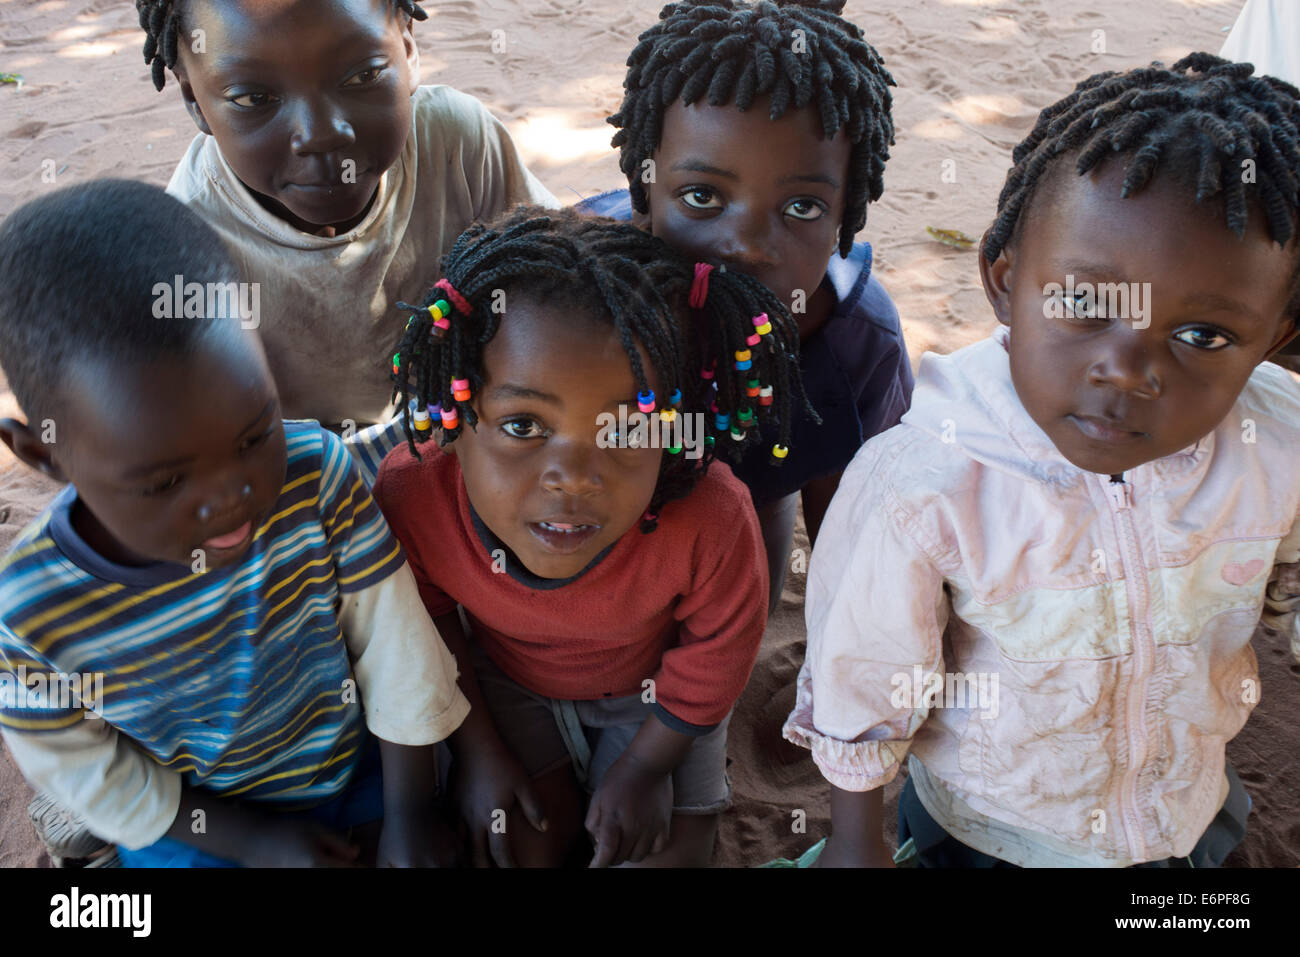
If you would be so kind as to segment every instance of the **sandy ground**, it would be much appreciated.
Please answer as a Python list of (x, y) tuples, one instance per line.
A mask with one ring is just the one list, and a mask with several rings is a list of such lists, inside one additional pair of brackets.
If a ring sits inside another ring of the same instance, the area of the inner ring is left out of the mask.
[[(1026, 133), (1038, 111), (1090, 73), (1219, 48), (1243, 0), (1093, 0), (1085, 4), (1056, 0), (850, 0), (847, 14), (864, 26), (898, 81), (894, 114), (899, 139), (886, 174), (886, 195), (871, 211), (866, 236), (875, 245), (877, 273), (897, 301), (913, 361), (926, 350), (948, 352), (986, 336), (994, 322), (980, 289), (973, 252), (953, 251), (926, 238), (927, 224), (979, 236), (993, 215), (1012, 147)], [(163, 184), (195, 132), (174, 86), (155, 94), (139, 54), (142, 38), (129, 0), (0, 0), (0, 71), (23, 74), (23, 88), (0, 87), (0, 216), (47, 188), (41, 170), (53, 167), (58, 186), (112, 174)], [(624, 60), (640, 31), (653, 22), (661, 3), (617, 0), (452, 0), (427, 4), (435, 16), (418, 27), (424, 82), (446, 82), (483, 99), (508, 125), (532, 168), (561, 200), (572, 201), (621, 184), (604, 117), (620, 103)], [(758, 666), (733, 720), (730, 753), (736, 806), (722, 824), (717, 863), (740, 866), (798, 853), (828, 831), (827, 793), (806, 753), (782, 742), (778, 731), (793, 702), (793, 680), (804, 652), (803, 575), (793, 574), (767, 633)], [(1228, 749), (1255, 802), (1250, 834), (1229, 863), (1240, 865), (1300, 865), (1299, 770), (1294, 759), (1296, 734), (1283, 718), (1300, 710), (1300, 673), (1276, 638), (1261, 634), (1257, 644), (1265, 695), (1249, 725)], [(0, 866), (33, 865), (40, 858), (24, 813), (28, 793), (6, 756), (0, 756)], [(55, 491), (0, 452), (0, 550)], [(503, 30), (508, 52), (492, 53), (492, 30)], [(13, 414), (12, 397), (0, 391), (0, 415)], [(806, 833), (796, 832), (797, 810), (806, 814)], [(887, 789), (892, 820), (898, 782)]]

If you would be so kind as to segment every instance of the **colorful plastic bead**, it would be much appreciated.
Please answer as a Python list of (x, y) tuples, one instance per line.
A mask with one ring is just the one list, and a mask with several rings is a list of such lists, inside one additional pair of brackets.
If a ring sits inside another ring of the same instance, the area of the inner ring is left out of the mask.
[(747, 407), (741, 409), (738, 414), (738, 421), (740, 426), (746, 430), (754, 427), (756, 423), (752, 409)]
[(701, 370), (701, 378), (705, 380), (712, 380), (715, 374), (714, 369), (710, 368)]
[(637, 401), (638, 409), (645, 414), (649, 414), (655, 410), (655, 396), (653, 391), (644, 391), (638, 393)]
[(395, 353), (393, 357), (393, 374), (399, 374), (400, 370), (400, 353)]
[(730, 434), (732, 439), (737, 442), (742, 441), (745, 437), (745, 431), (738, 425), (734, 425), (731, 427)]
[(468, 402), (471, 398), (471, 393), (468, 379), (453, 379), (452, 384), (453, 397), (459, 402)]
[(664, 409), (659, 413), (662, 421), (671, 423), (675, 420), (677, 413), (675, 409)]
[(680, 389), (675, 389), (670, 398), (670, 405), (674, 408), (679, 408), (682, 401), (682, 395)]
[(730, 418), (728, 414), (722, 413), (717, 413), (715, 421), (715, 428), (719, 431), (725, 431), (728, 429)]
[(759, 400), (760, 406), (771, 406), (774, 400), (773, 395), (773, 389), (770, 385), (760, 389), (759, 396)]
[(670, 446), (667, 450), (669, 454), (674, 455), (680, 454), (682, 451), (682, 446), (678, 445), (674, 446)]
[(752, 398), (759, 397), (761, 392), (760, 388), (761, 384), (758, 379), (752, 379), (747, 382), (746, 393), (748, 397)]
[(458, 427), (459, 423), (459, 418), (458, 411), (454, 408), (441, 410), (440, 415), (444, 429), (453, 429)]
[(709, 435), (705, 437), (705, 445), (710, 448), (714, 447), (716, 443), (715, 436)]
[(770, 463), (774, 466), (779, 466), (783, 464), (789, 453), (789, 448), (783, 445), (777, 444), (773, 446)]
[(756, 333), (747, 338), (747, 345), (751, 347), (761, 344), (762, 336)]

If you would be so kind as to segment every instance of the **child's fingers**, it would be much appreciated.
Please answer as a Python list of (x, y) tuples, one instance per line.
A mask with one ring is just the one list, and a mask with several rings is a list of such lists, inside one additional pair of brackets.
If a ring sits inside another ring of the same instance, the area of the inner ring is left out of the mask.
[(650, 855), (656, 855), (661, 853), (666, 850), (669, 843), (669, 829), (658, 830), (650, 850)]
[(507, 833), (498, 833), (494, 831), (489, 834), (488, 841), (493, 861), (501, 868), (514, 868), (515, 864), (511, 851), (509, 839)]
[(316, 833), (316, 841), (319, 848), (330, 858), (346, 863), (354, 862), (359, 856), (361, 848), (337, 832), (324, 828), (319, 828)]
[(515, 794), (519, 805), (525, 817), (536, 830), (544, 832), (548, 829), (549, 823), (545, 816), (542, 804), (530, 782), (526, 782), (516, 788)]
[(621, 845), (623, 838), (622, 828), (615, 821), (603, 816), (596, 841), (596, 853), (590, 867), (595, 868), (607, 867), (623, 862), (626, 858), (625, 852)]
[(627, 861), (638, 863), (654, 852), (653, 845), (656, 837), (653, 830), (646, 830), (637, 835), (634, 843), (627, 856)]
[[(512, 813), (516, 808), (507, 810), (503, 818), (498, 811), (493, 811), (493, 819), (487, 830), (487, 838), (489, 850), (493, 861), (498, 868), (515, 868), (515, 863), (510, 844), (508, 833), (509, 824), (512, 819), (517, 819), (517, 815)], [(497, 821), (501, 821), (501, 827), (497, 826)]]
[(470, 825), (470, 835), (471, 863), (474, 868), (487, 868), (491, 866), (492, 860), (488, 846), (488, 831), (486, 827), (479, 827)]

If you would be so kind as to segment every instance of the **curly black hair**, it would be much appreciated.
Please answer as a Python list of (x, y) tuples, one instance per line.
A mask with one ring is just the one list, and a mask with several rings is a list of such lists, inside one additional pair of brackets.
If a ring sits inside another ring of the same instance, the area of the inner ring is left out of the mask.
[(678, 100), (686, 107), (704, 98), (712, 106), (734, 105), (743, 112), (760, 96), (771, 94), (770, 117), (777, 120), (790, 109), (816, 108), (827, 140), (843, 129), (852, 146), (839, 246), (841, 255), (847, 257), (856, 233), (865, 225), (868, 204), (883, 195), (883, 172), (894, 137), (889, 86), (896, 85), (876, 50), (865, 40), (863, 30), (841, 17), (844, 0), (762, 0), (754, 4), (732, 0), (688, 0), (663, 7), (658, 24), (645, 31), (628, 59), (623, 104), (607, 121), (619, 130), (611, 144), (621, 149), (620, 167), (628, 179), (632, 204), (638, 212), (648, 212), (648, 199), (641, 177), (644, 162), (652, 156), (662, 137), (664, 110)]
[[(154, 84), (160, 92), (165, 86), (166, 70), (175, 68), (178, 55), (179, 36), (183, 28), (182, 21), (187, 10), (187, 0), (135, 0), (140, 26), (147, 33), (143, 51), (146, 64), (150, 65)], [(420, 22), (427, 19), (427, 14), (415, 0), (391, 0), (394, 8)]]
[(694, 316), (690, 298), (698, 267), (659, 239), (627, 223), (536, 207), (519, 207), (490, 224), (474, 224), (461, 235), (442, 261), (443, 277), (418, 306), (399, 304), (412, 313), (393, 359), (394, 399), (400, 399), (409, 448), (419, 458), (416, 443), (427, 441), (437, 429), (442, 446), (457, 439), (464, 425), (477, 425), (471, 397), (483, 386), (483, 350), (499, 329), (501, 295), (565, 306), (610, 323), (616, 328), (640, 391), (653, 392), (637, 345), (643, 347), (664, 395), (655, 406), (661, 415), (704, 414), (708, 432), (703, 453), (696, 461), (671, 448), (663, 457), (659, 481), (641, 529), (652, 532), (662, 505), (687, 494), (718, 452), (733, 460), (760, 439), (760, 423), (771, 422), (779, 436), (772, 453), (778, 463), (788, 453), (791, 421), (796, 408), (817, 420), (803, 393), (798, 362), (798, 326), (782, 302), (764, 286), (749, 277), (720, 269), (708, 276), (707, 295)]
[(217, 316), (179, 320), (158, 317), (158, 285), (182, 274), (187, 281), (228, 284), (242, 278), (228, 250), (213, 228), (193, 210), (155, 186), (129, 180), (98, 180), (51, 192), (16, 209), (0, 226), (0, 363), (22, 410), (32, 422), (58, 411), (65, 388), (84, 361), (106, 359), (118, 363), (155, 363), (192, 352), (203, 338), (231, 321)]
[[(1198, 203), (1222, 195), (1228, 227), (1241, 237), (1245, 231), (1249, 199), (1259, 201), (1274, 241), (1283, 246), (1295, 235), (1300, 203), (1300, 89), (1275, 77), (1254, 75), (1253, 65), (1228, 61), (1208, 53), (1194, 53), (1165, 68), (1160, 62), (1124, 72), (1102, 72), (1081, 82), (1072, 93), (1042, 111), (1031, 134), (1013, 150), (1014, 163), (999, 197), (997, 217), (984, 243), (984, 254), (990, 263), (1014, 241), (1034, 193), (1058, 158), (1078, 151), (1073, 169), (1082, 176), (1113, 154), (1130, 155), (1121, 195), (1132, 196), (1145, 188), (1159, 171), (1173, 171), (1192, 178)], [(1256, 174), (1252, 183), (1242, 174), (1244, 161), (1251, 161)]]

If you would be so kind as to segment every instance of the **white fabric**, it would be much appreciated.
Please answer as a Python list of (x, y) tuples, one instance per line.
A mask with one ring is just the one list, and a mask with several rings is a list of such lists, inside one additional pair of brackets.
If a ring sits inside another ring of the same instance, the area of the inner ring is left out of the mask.
[(1220, 53), (1223, 58), (1255, 64), (1257, 74), (1273, 76), (1300, 87), (1300, 0), (1247, 0)]

